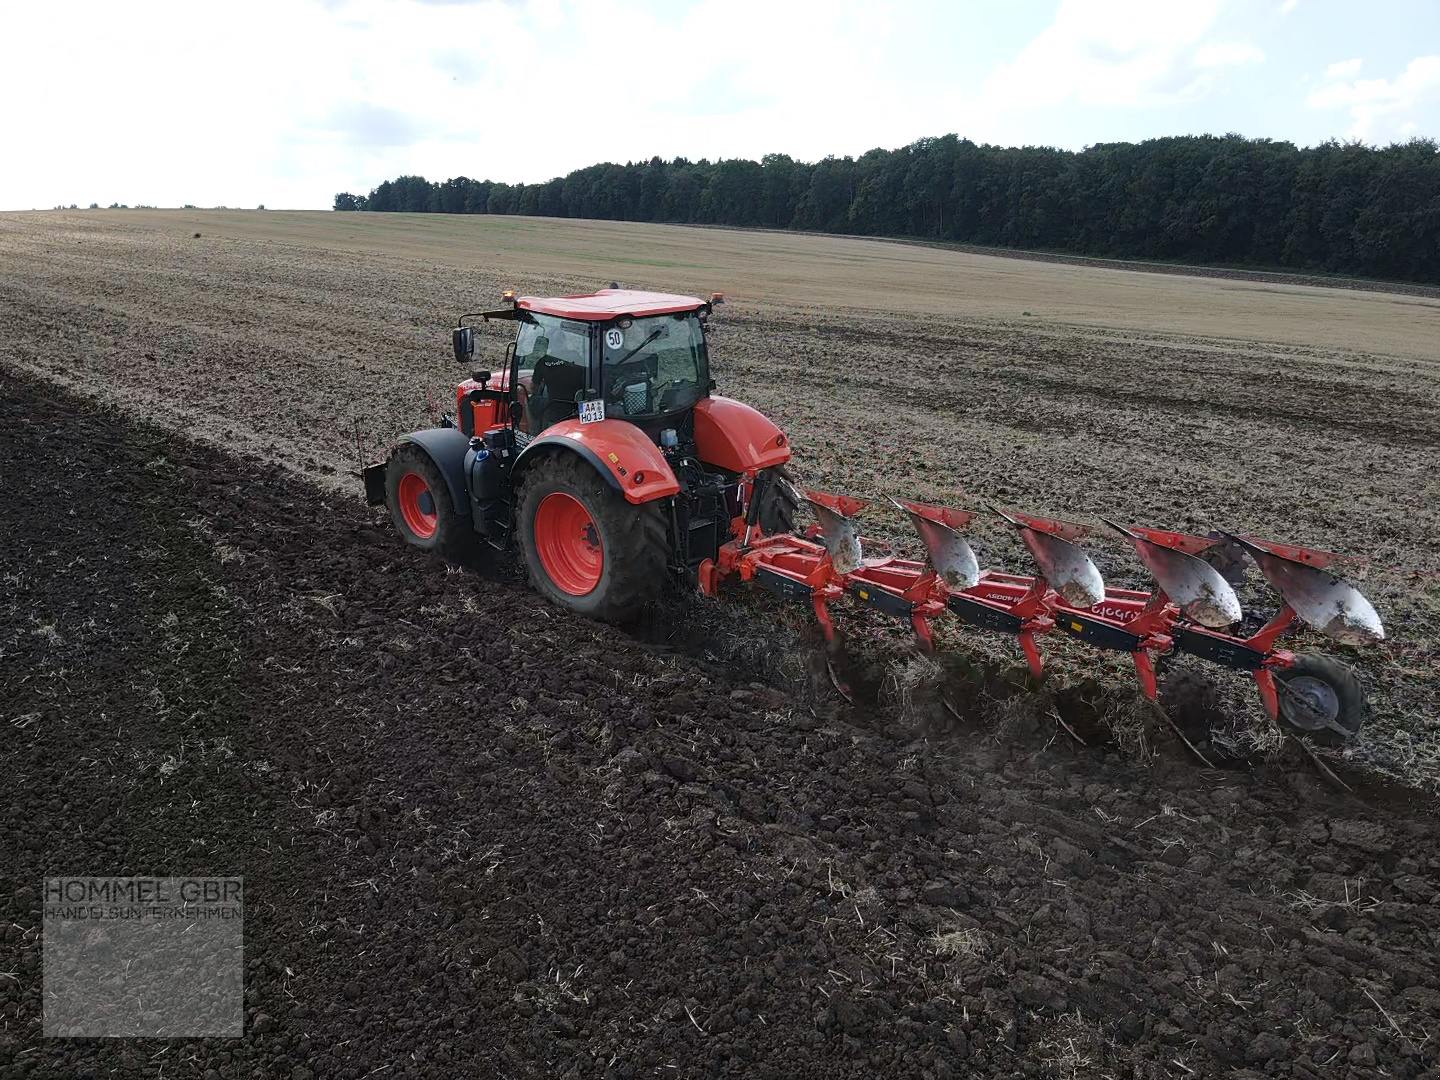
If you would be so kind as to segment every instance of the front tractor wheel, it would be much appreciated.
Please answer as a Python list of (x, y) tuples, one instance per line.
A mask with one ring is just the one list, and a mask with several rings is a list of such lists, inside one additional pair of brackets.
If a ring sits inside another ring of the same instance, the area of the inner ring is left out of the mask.
[(396, 529), (407, 543), (422, 550), (431, 551), (450, 561), (463, 561), (475, 547), (475, 535), (469, 524), (455, 509), (449, 489), (439, 468), (425, 450), (412, 443), (403, 443), (391, 454), (386, 470), (386, 503)]
[(533, 464), (522, 479), (516, 504), (516, 523), (519, 545), (532, 585), (552, 603), (607, 622), (624, 622), (635, 618), (646, 603), (656, 597), (665, 579), (668, 556), (666, 524), (656, 503), (633, 505), (607, 484), (592, 466), (572, 454), (555, 453)]
[(1275, 672), (1280, 719), (1287, 728), (1325, 745), (1336, 745), (1346, 741), (1360, 730), (1366, 717), (1366, 698), (1361, 684), (1351, 668), (1337, 659), (1319, 654), (1300, 654), (1292, 667)]

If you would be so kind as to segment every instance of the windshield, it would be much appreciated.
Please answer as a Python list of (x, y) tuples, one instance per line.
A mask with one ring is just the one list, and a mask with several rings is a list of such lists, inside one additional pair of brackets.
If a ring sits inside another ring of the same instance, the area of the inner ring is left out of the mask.
[(690, 408), (704, 395), (709, 377), (703, 328), (695, 310), (646, 318), (621, 318), (606, 326), (602, 335), (602, 386), (607, 414), (628, 417), (653, 417)]

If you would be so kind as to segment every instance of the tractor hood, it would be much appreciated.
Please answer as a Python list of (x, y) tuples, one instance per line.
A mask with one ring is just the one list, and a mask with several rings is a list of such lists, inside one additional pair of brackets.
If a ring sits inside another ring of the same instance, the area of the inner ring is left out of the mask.
[(778, 427), (759, 411), (744, 403), (724, 397), (712, 396), (701, 399), (694, 407), (694, 438), (701, 461), (738, 473), (753, 472), (785, 463), (792, 457), (788, 440)]

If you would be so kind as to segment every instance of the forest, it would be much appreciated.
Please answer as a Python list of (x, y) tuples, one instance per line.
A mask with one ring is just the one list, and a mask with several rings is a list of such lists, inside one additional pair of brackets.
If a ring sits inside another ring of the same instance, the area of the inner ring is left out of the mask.
[(366, 195), (336, 194), (334, 210), (519, 215), (754, 227), (927, 240), (1101, 257), (1294, 270), (1427, 283), (1440, 282), (1440, 147), (1430, 138), (1378, 147), (1332, 141), (1312, 147), (1238, 136), (1189, 136), (1096, 145), (1077, 152), (1043, 147), (1002, 148), (949, 135), (919, 140), (905, 147), (807, 163), (776, 153), (759, 160), (671, 160), (596, 164), (543, 183), (515, 185), (460, 176), (436, 183), (416, 175), (387, 180)]

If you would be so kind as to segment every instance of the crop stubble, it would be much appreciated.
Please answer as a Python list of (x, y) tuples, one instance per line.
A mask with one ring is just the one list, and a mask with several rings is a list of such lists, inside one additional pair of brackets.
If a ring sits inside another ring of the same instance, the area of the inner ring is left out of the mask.
[[(640, 287), (726, 292), (731, 299), (714, 322), (713, 366), (722, 391), (754, 403), (791, 431), (803, 481), (856, 494), (891, 493), (972, 505), (988, 501), (1092, 522), (1098, 516), (1202, 532), (1218, 526), (1369, 557), (1351, 571), (1379, 607), (1391, 634), (1386, 645), (1351, 655), (1373, 689), (1374, 721), (1352, 755), (1415, 782), (1434, 783), (1440, 752), (1436, 721), (1440, 557), (1440, 298), (1241, 280), (1168, 276), (1010, 259), (868, 240), (608, 223), (411, 216), (134, 211), (0, 216), (1, 359), (233, 449), (258, 453), (353, 492), (357, 434), (367, 458), (448, 406), (457, 374), (445, 333), (459, 313), (492, 305), (503, 286), (537, 293), (588, 289), (613, 277)], [(1123, 662), (1051, 641), (1061, 676), (1125, 677)], [(979, 548), (997, 564), (1025, 568), (1021, 547), (998, 523), (982, 522)], [(1099, 537), (1101, 567), (1114, 584), (1145, 585), (1144, 574), (1118, 543)], [(901, 522), (872, 511), (866, 532), (907, 545)], [(1006, 656), (1010, 643), (965, 634), (965, 648)], [(498, 362), (505, 331), (487, 330), (481, 352)], [(1257, 609), (1274, 602), (1253, 586), (1244, 598)], [(1230, 679), (1235, 708), (1254, 708)]]
[[(1436, 856), (1425, 804), (1384, 808), (1336, 797), (1303, 771), (1278, 784), (1162, 762), (1152, 769), (1037, 734), (928, 740), (882, 716), (855, 724), (702, 659), (565, 618), (510, 583), (448, 574), (399, 548), (387, 526), (356, 504), (352, 444), (357, 420), (370, 448), (427, 419), (426, 389), (443, 405), (457, 376), (445, 345), (454, 314), (490, 304), (502, 285), (549, 292), (608, 281), (735, 294), (715, 322), (715, 368), (723, 389), (768, 410), (794, 434), (801, 476), (817, 485), (1204, 529), (1213, 523), (1372, 555), (1365, 587), (1385, 615), (1394, 644), (1360, 655), (1379, 713), (1357, 756), (1432, 785), (1436, 591), (1436, 339), (1423, 336), (1429, 300), (1299, 290), (1335, 303), (1343, 326), (1300, 320), (1244, 338), (1186, 329), (1175, 307), (1193, 287), (1201, 307), (1283, 288), (1050, 267), (833, 239), (579, 225), (386, 218), (138, 213), (0, 216), (0, 360), (223, 447), (273, 459), (353, 498), (311, 490), (279, 470), (197, 449), (17, 378), (4, 381), (5, 513), (6, 656), (25, 676), (7, 684), (6, 821), (22, 883), (66, 866), (167, 866), (244, 875), (257, 904), (247, 931), (247, 1038), (176, 1050), (189, 1067), (233, 1075), (651, 1074), (834, 1075), (994, 1073), (1160, 1076), (1184, 1070), (1419, 1075), (1434, 1065)], [(35, 892), (0, 894), (0, 1059), (38, 1075), (142, 1071), (164, 1044), (40, 1044)], [(1052, 644), (1059, 683), (1126, 677), (1117, 659)], [(1090, 274), (1103, 301), (1060, 320), (1042, 298)], [(929, 314), (865, 274), (922, 274)], [(988, 525), (977, 541), (984, 559), (1023, 566), (1014, 538)], [(1106, 542), (1101, 565), (1117, 583), (1141, 583), (1134, 561)], [(629, 234), (625, 264), (587, 258), (604, 237)], [(1008, 641), (950, 630), (967, 649), (1003, 657)], [(1154, 288), (1153, 322), (1113, 299)], [(875, 513), (866, 532), (899, 541), (901, 524)], [(1390, 342), (1380, 354), (1341, 344), (1372, 332)], [(888, 692), (905, 713), (908, 667)], [(804, 616), (746, 601), (779, 621)], [(875, 624), (848, 616), (853, 641)]]
[[(1429, 806), (1341, 798), (1303, 770), (1273, 782), (1163, 759), (1150, 768), (1034, 731), (955, 743), (751, 682), (752, 672), (562, 615), (517, 583), (454, 573), (405, 549), (357, 500), (326, 495), (279, 467), (222, 454), (24, 376), (0, 380), (0, 448), (17, 466), (0, 475), (0, 628), (6, 877), (0, 896), (0, 1076), (166, 1076), (284, 1080), (450, 1077), (1119, 1077), (1149, 1080), (1178, 1075), (1433, 1076), (1440, 989), (1434, 954), (1440, 907), (1440, 845)], [(41, 1039), (41, 879), (57, 869), (240, 875), (245, 879), (245, 1035), (234, 1039)], [(98, 492), (105, 514), (71, 514)]]

